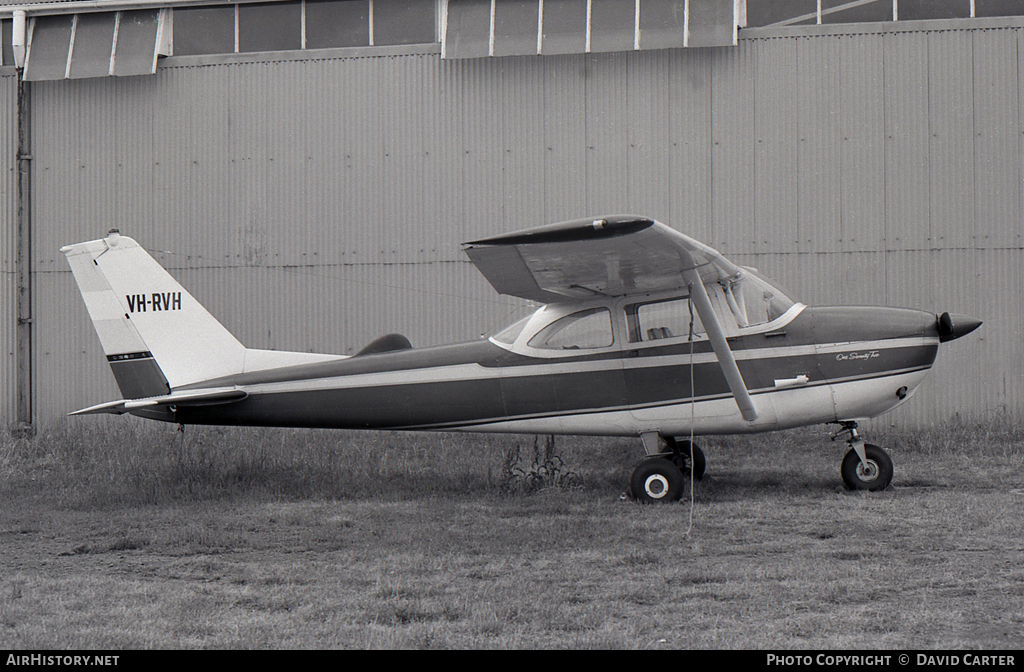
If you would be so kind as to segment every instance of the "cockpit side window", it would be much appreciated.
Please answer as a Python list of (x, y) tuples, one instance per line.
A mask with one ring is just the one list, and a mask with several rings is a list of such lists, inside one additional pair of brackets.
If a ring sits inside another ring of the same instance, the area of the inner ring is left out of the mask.
[(700, 319), (695, 310), (691, 310), (691, 305), (688, 297), (634, 304), (625, 307), (630, 342), (644, 342), (669, 338), (689, 338), (692, 329), (694, 339), (700, 338), (705, 332)]
[(608, 347), (614, 343), (610, 310), (606, 308), (595, 308), (574, 313), (557, 320), (543, 329), (530, 339), (528, 345), (533, 348), (557, 350), (574, 349), (590, 349)]

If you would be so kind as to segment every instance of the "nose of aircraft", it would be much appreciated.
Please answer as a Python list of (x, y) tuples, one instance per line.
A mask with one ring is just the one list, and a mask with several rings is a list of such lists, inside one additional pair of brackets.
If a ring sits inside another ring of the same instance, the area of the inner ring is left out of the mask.
[(960, 314), (945, 312), (938, 317), (938, 330), (940, 338), (940, 342), (946, 342), (954, 340), (971, 332), (981, 326), (982, 321), (972, 317)]

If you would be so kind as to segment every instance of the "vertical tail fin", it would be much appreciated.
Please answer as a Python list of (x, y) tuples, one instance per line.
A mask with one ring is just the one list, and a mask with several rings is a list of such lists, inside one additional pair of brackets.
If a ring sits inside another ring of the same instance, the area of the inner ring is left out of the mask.
[(67, 258), (121, 392), (128, 399), (161, 395), (181, 386), (242, 372), (246, 348), (135, 241), (112, 231), (106, 238), (67, 246), (61, 249)]

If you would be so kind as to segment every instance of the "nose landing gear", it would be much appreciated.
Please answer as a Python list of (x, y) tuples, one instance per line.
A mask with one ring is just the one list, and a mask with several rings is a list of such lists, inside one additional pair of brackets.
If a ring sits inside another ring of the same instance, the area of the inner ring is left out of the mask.
[(843, 458), (841, 465), (841, 473), (844, 484), (850, 490), (882, 491), (890, 485), (893, 474), (893, 464), (889, 455), (877, 445), (866, 443), (859, 434), (857, 423), (850, 421), (841, 423), (842, 429), (832, 436), (833, 440), (848, 434), (847, 442), (850, 448)]

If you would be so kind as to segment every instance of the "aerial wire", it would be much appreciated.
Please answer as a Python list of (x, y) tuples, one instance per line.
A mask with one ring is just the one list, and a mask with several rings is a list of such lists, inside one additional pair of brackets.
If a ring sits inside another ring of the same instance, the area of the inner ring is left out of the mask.
[[(694, 315), (692, 302), (688, 300), (689, 316), (689, 338), (690, 350), (689, 363), (691, 411), (689, 441), (690, 463), (689, 512), (688, 527), (683, 537), (689, 537), (693, 527), (694, 499), (694, 470), (695, 466), (694, 453), (695, 396), (694, 357)], [(692, 296), (692, 283), (689, 288)]]
[[(278, 264), (259, 264), (251, 266), (245, 264), (219, 263), (215, 265), (202, 267), (205, 268), (227, 269), (256, 268), (309, 277), (339, 281), (343, 284), (354, 284), (446, 298), (453, 298), (478, 303), (484, 303), (505, 306), (513, 305), (499, 297), (495, 299), (485, 299), (429, 289), (356, 279), (344, 276), (346, 268), (360, 266), (365, 264), (308, 264), (300, 265)], [(186, 257), (188, 261), (206, 259), (202, 256), (166, 250), (144, 247), (148, 252)], [(443, 261), (439, 262), (426, 262), (420, 265), (455, 264), (470, 263), (462, 261)], [(315, 270), (318, 268), (341, 269), (341, 274)], [(400, 265), (391, 263), (385, 265)], [(410, 263), (401, 265), (415, 265)]]

